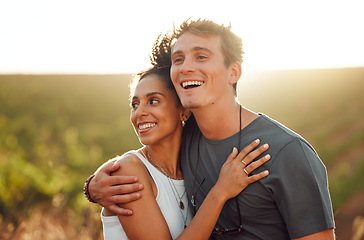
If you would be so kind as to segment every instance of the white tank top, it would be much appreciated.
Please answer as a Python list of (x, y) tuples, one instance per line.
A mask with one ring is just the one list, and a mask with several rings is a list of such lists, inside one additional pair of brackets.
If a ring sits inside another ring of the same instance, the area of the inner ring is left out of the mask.
[[(157, 187), (157, 195), (156, 200), (163, 215), (168, 225), (172, 238), (175, 239), (181, 234), (184, 229), (184, 221), (186, 221), (186, 225), (188, 225), (192, 219), (192, 212), (188, 204), (188, 199), (185, 190), (184, 180), (175, 180), (169, 178), (163, 174), (155, 167), (142, 155), (134, 150), (126, 153), (126, 154), (131, 153), (137, 156), (145, 165)], [(107, 240), (121, 240), (128, 239), (117, 216), (104, 216), (101, 213), (101, 218), (103, 223), (104, 239)], [(180, 210), (178, 203), (179, 201), (178, 196), (183, 196), (182, 200), (185, 207), (184, 210)], [(169, 181), (173, 181), (174, 187), (172, 185)], [(175, 191), (179, 192), (177, 196)]]

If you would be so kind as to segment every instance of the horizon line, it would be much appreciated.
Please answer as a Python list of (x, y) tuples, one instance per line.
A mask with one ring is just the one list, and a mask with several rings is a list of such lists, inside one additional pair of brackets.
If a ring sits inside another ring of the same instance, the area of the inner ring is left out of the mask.
[[(135, 72), (85, 72), (81, 71), (75, 72), (25, 72), (1, 72), (0, 70), (0, 75), (131, 75), (138, 74)], [(291, 68), (279, 68), (271, 69), (267, 68), (263, 69), (245, 69), (244, 71), (244, 67), (242, 72), (261, 72), (282, 71), (286, 71), (307, 70), (320, 70), (341, 69), (345, 69), (364, 68), (364, 65), (359, 65), (355, 66), (351, 66), (329, 67), (313, 67)]]

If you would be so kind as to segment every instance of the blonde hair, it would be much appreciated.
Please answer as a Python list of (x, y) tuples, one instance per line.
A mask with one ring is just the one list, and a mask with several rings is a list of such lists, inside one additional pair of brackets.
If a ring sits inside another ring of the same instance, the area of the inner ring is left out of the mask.
[[(194, 20), (188, 19), (180, 25), (178, 29), (174, 28), (172, 38), (172, 40), (176, 40), (185, 33), (188, 32), (202, 36), (207, 37), (212, 35), (221, 37), (221, 50), (224, 56), (224, 63), (227, 68), (231, 64), (236, 62), (243, 63), (243, 56), (244, 52), (242, 46), (242, 39), (231, 31), (231, 24), (225, 26), (222, 24), (220, 25), (210, 20), (202, 19)], [(233, 86), (235, 96), (237, 96), (237, 85), (236, 82)]]

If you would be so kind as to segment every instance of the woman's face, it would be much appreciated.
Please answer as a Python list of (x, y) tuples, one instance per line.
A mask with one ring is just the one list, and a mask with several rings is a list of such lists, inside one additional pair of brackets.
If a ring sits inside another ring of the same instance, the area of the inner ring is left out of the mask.
[(161, 77), (155, 74), (151, 74), (151, 75), (144, 77), (138, 84), (135, 89), (131, 102), (131, 106), (132, 106), (130, 118), (135, 131), (139, 138), (142, 144), (147, 145), (155, 144), (165, 140), (169, 141), (176, 137), (180, 137), (182, 130), (181, 122), (182, 116), (182, 106), (178, 103), (177, 96), (170, 90), (166, 88)]

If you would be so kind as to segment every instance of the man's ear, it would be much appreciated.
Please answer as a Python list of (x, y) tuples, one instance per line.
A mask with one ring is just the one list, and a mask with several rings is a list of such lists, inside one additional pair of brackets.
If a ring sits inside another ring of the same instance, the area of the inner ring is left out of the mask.
[(229, 68), (231, 69), (230, 74), (229, 83), (232, 84), (233, 84), (237, 83), (241, 76), (242, 72), (242, 70), (241, 63), (238, 62), (234, 62), (233, 64), (232, 62)]

